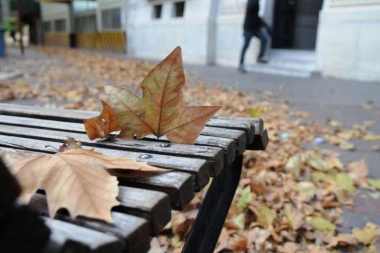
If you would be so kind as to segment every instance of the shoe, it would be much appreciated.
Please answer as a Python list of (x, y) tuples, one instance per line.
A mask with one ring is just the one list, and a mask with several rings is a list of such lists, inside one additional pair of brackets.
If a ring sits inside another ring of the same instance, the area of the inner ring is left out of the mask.
[(263, 58), (260, 58), (256, 61), (259, 63), (263, 63), (264, 64), (268, 63), (268, 60), (267, 60)]
[(241, 73), (247, 73), (247, 71), (244, 67), (243, 65), (240, 65), (238, 69)]

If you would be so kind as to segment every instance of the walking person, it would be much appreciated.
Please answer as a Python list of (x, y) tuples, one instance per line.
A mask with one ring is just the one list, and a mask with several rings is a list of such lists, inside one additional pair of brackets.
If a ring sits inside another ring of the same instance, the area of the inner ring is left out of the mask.
[(251, 40), (253, 36), (257, 37), (261, 42), (259, 54), (256, 62), (263, 63), (267, 63), (267, 61), (264, 57), (270, 38), (267, 32), (271, 32), (269, 28), (263, 20), (258, 16), (259, 10), (259, 0), (248, 0), (247, 5), (244, 23), (244, 43), (243, 47), (241, 51), (239, 67), (239, 71), (245, 73), (247, 72), (244, 66), (245, 54), (249, 46)]

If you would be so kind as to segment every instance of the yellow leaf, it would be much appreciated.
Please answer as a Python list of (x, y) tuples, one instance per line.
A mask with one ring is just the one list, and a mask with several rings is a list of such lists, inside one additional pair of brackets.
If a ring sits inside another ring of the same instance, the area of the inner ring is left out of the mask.
[(284, 214), (285, 216), (289, 222), (290, 226), (294, 231), (298, 229), (302, 226), (304, 217), (302, 213), (298, 210), (294, 208), (291, 204), (285, 204), (284, 210)]
[(331, 164), (330, 164), (319, 154), (315, 152), (309, 152), (311, 153), (307, 153), (307, 164), (313, 168), (317, 170), (323, 171), (327, 171), (331, 169), (332, 169)]
[(319, 231), (325, 231), (334, 232), (336, 228), (334, 224), (327, 220), (322, 217), (318, 217), (311, 216), (307, 217), (311, 222), (313, 229)]
[(375, 238), (375, 232), (378, 227), (375, 224), (371, 223), (367, 223), (363, 229), (357, 228), (352, 229), (352, 233), (355, 238), (361, 243), (365, 245), (368, 245), (372, 243), (372, 242)]
[(234, 221), (235, 225), (241, 229), (244, 229), (245, 225), (245, 215), (244, 213), (240, 213), (239, 215), (233, 218), (233, 223)]
[(71, 216), (75, 217), (80, 215), (112, 222), (110, 209), (120, 203), (115, 199), (118, 195), (118, 183), (116, 177), (110, 175), (104, 168), (113, 169), (127, 169), (145, 171), (159, 171), (160, 169), (150, 166), (142, 162), (137, 162), (133, 159), (129, 158), (111, 157), (103, 155), (93, 150), (89, 150), (74, 146), (66, 151), (52, 155), (48, 154), (38, 154), (27, 152), (2, 152), (4, 158), (11, 171), (19, 182), (22, 188), (22, 197), (27, 203), (39, 187), (43, 187), (46, 192), (50, 216), (54, 217), (58, 209), (63, 208), (67, 208)]
[(330, 242), (328, 246), (326, 247), (331, 248), (339, 246), (347, 246), (356, 245), (358, 241), (357, 240), (353, 235), (349, 234), (338, 234), (338, 235), (333, 237)]
[(301, 158), (302, 157), (298, 154), (289, 158), (285, 166), (285, 170), (292, 173), (297, 177), (298, 177), (301, 171), (301, 168), (303, 164)]
[(261, 116), (261, 109), (257, 107), (256, 108), (252, 108), (251, 110), (251, 114), (250, 112), (251, 117), (257, 117), (257, 118)]
[(263, 227), (265, 228), (269, 228), (273, 223), (276, 217), (276, 211), (267, 207), (266, 205), (261, 205), (260, 208), (253, 208), (252, 206), (252, 209), (255, 214), (257, 218), (257, 222)]
[(364, 140), (373, 141), (380, 141), (380, 135), (371, 134), (367, 134), (361, 138)]
[(354, 185), (354, 180), (351, 178), (350, 178), (348, 174), (344, 173), (338, 173), (336, 176), (335, 181), (338, 187), (348, 192), (349, 193), (353, 193), (357, 190), (356, 189)]
[(239, 197), (238, 197), (236, 205), (242, 210), (243, 210), (249, 205), (252, 200), (252, 193), (249, 185), (241, 190), (240, 191)]
[(314, 196), (316, 192), (316, 187), (312, 182), (304, 181), (303, 182), (299, 182), (296, 186), (296, 188), (301, 195), (303, 195), (309, 199), (313, 197), (315, 197)]
[(369, 185), (374, 187), (378, 189), (379, 191), (380, 189), (380, 179), (371, 179), (369, 178), (368, 177), (367, 182)]

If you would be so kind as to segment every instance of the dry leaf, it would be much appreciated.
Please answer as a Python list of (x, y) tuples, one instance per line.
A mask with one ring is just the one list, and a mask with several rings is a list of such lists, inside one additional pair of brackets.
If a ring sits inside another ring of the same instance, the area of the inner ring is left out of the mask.
[(311, 217), (307, 217), (307, 220), (310, 221), (314, 230), (323, 232), (324, 231), (334, 232), (336, 228), (336, 226), (332, 223), (326, 219), (322, 217), (317, 217), (313, 216)]
[(339, 246), (347, 246), (356, 245), (358, 241), (354, 237), (353, 235), (349, 234), (339, 234), (336, 236), (332, 237), (332, 238), (328, 246), (326, 247), (331, 248)]
[(105, 88), (109, 103), (121, 129), (120, 138), (130, 139), (134, 137), (141, 138), (149, 134), (155, 134), (158, 138), (166, 134), (170, 141), (177, 143), (193, 144), (206, 123), (221, 107), (219, 106), (197, 106), (189, 107), (185, 106), (182, 90), (185, 83), (181, 54), (181, 50), (178, 46), (173, 52), (153, 69), (144, 79), (141, 86), (143, 93), (143, 97), (139, 98), (128, 90), (117, 87), (107, 86)]
[(361, 243), (365, 245), (368, 245), (372, 243), (372, 242), (375, 238), (375, 232), (378, 227), (375, 224), (371, 223), (367, 223), (363, 229), (357, 228), (353, 228), (352, 231), (353, 236)]
[(111, 110), (111, 107), (105, 102), (101, 100), (102, 106), (103, 108), (101, 113), (99, 116), (88, 119), (83, 120), (86, 132), (90, 140), (93, 140), (97, 138), (105, 138), (112, 132), (120, 130), (120, 128), (116, 120), (116, 119)]
[(22, 193), (21, 198), (27, 203), (39, 187), (43, 187), (46, 192), (50, 216), (54, 217), (59, 208), (67, 208), (73, 218), (80, 215), (112, 222), (110, 209), (120, 203), (116, 199), (118, 192), (118, 183), (116, 177), (110, 175), (104, 168), (113, 169), (125, 169), (145, 171), (159, 171), (160, 169), (150, 166), (142, 162), (137, 162), (133, 159), (106, 156), (93, 150), (83, 149), (78, 147), (74, 147), (63, 152), (52, 155), (48, 154), (38, 154), (27, 152), (1, 152), (6, 163), (19, 182), (22, 188)]

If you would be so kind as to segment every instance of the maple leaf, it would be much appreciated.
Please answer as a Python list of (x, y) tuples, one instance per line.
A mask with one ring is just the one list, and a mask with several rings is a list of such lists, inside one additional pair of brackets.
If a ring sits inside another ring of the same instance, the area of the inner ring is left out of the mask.
[(101, 100), (102, 106), (102, 111), (99, 116), (88, 119), (83, 120), (86, 132), (90, 140), (93, 140), (97, 138), (104, 138), (108, 136), (111, 132), (120, 130), (120, 128), (118, 124), (116, 119), (111, 110), (111, 108), (105, 101)]
[(113, 112), (121, 129), (119, 138), (130, 139), (134, 137), (141, 138), (149, 134), (155, 134), (158, 138), (166, 134), (170, 141), (177, 143), (193, 144), (199, 135), (207, 121), (222, 107), (218, 106), (196, 106), (188, 107), (184, 104), (184, 100), (182, 91), (185, 81), (180, 47), (177, 47), (145, 77), (141, 86), (143, 93), (142, 99), (127, 90), (119, 87), (111, 86), (106, 86), (105, 91), (108, 96), (107, 102), (110, 104)]
[(86, 149), (76, 146), (72, 146), (72, 148), (56, 154), (39, 154), (28, 152), (0, 152), (9, 168), (21, 185), (22, 191), (20, 198), (26, 202), (28, 202), (39, 187), (43, 187), (46, 192), (50, 216), (53, 217), (60, 208), (66, 208), (74, 218), (80, 215), (112, 222), (110, 209), (120, 203), (115, 199), (118, 195), (118, 185), (117, 178), (109, 174), (104, 168), (113, 169), (127, 169), (145, 171), (161, 171), (161, 170), (130, 158), (110, 157), (102, 154), (91, 149)]

